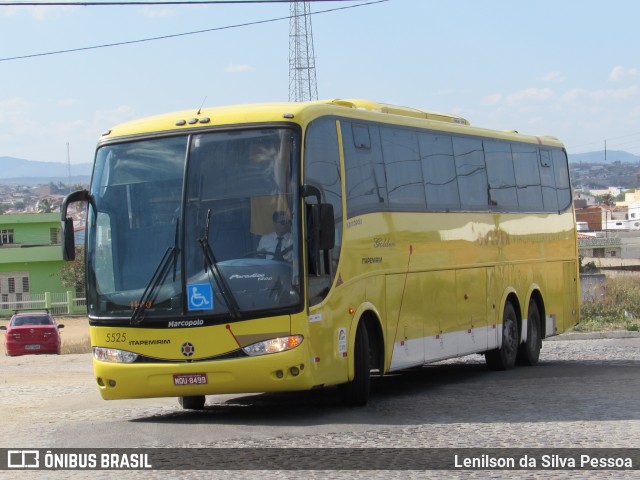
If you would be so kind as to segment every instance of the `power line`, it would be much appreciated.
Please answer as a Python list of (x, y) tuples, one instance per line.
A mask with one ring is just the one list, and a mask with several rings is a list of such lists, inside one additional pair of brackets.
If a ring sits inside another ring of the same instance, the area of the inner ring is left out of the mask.
[[(191, 5), (214, 4), (257, 4), (280, 3), (288, 3), (292, 0), (167, 0), (165, 1), (125, 1), (109, 2), (105, 1), (83, 2), (50, 2), (46, 1), (42, 2), (0, 1), (0, 6), (99, 6), (128, 6), (151, 5)], [(314, 3), (323, 2), (336, 2), (357, 1), (355, 0), (307, 0)]]
[[(290, 14), (288, 16), (237, 24), (226, 26), (188, 32), (180, 33), (127, 41), (83, 47), (54, 51), (11, 57), (0, 58), (0, 62), (46, 56), (83, 51), (126, 45), (180, 37), (212, 32), (275, 22), (285, 20), (292, 18)], [(377, 0), (359, 4), (333, 8), (312, 13), (309, 15), (315, 15), (356, 8), (387, 2), (388, 0)], [(282, 0), (274, 0), (279, 3)], [(231, 2), (235, 4), (240, 2)], [(250, 3), (258, 3), (256, 2), (247, 2)]]
[(614, 146), (611, 148), (616, 148), (622, 145), (628, 144), (629, 142), (634, 143), (636, 139), (624, 142), (616, 142), (616, 140), (626, 139), (627, 138), (640, 136), (640, 132), (635, 132), (628, 134), (614, 137), (610, 137), (599, 141), (590, 142), (577, 145), (573, 145), (569, 148), (574, 151), (579, 150), (584, 150), (586, 147), (598, 145), (604, 145), (605, 142), (613, 142)]

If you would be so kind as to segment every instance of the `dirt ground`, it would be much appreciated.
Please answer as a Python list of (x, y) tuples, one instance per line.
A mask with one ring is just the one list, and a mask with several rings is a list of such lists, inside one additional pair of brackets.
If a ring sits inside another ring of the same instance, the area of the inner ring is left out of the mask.
[(62, 341), (63, 349), (64, 351), (65, 344), (76, 344), (89, 340), (89, 326), (87, 317), (59, 317), (57, 320), (59, 324), (63, 324), (65, 326), (60, 330)]

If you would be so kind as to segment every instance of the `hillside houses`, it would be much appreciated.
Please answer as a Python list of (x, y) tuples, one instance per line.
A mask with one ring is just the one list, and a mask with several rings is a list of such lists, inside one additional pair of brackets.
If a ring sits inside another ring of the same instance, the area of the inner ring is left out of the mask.
[(0, 185), (0, 213), (5, 214), (32, 213), (44, 213), (57, 212), (65, 196), (68, 192), (68, 189), (62, 189), (52, 184), (31, 186), (17, 185)]

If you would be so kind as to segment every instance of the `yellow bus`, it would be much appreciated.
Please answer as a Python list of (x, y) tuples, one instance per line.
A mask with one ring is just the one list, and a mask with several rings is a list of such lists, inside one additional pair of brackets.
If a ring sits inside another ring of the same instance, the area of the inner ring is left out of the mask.
[(61, 208), (65, 259), (74, 259), (73, 220), (66, 215), (68, 205), (79, 200), (88, 202), (86, 237), (87, 302), (95, 377), (103, 399), (177, 396), (183, 408), (203, 409), (206, 394), (291, 391), (337, 386), (344, 404), (363, 405), (368, 401), (371, 377), (475, 353), (485, 355), (488, 367), (500, 370), (538, 363), (543, 338), (563, 332), (578, 322), (579, 296), (576, 230), (566, 152), (557, 138), (475, 128), (461, 117), (359, 100), (330, 101), (245, 105), (178, 112), (123, 124), (104, 133), (98, 143), (90, 189), (69, 194)]

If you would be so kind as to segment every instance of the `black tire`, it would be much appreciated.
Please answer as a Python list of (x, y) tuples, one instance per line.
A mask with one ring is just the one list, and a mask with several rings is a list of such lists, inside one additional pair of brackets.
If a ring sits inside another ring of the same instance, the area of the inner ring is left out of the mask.
[(533, 366), (538, 363), (542, 344), (541, 327), (540, 314), (536, 302), (532, 300), (529, 305), (527, 320), (527, 340), (519, 346), (516, 362), (518, 365), (527, 366)]
[(514, 308), (510, 302), (506, 302), (504, 310), (502, 328), (502, 345), (497, 349), (490, 351), (485, 354), (485, 360), (490, 369), (495, 370), (507, 370), (514, 367), (518, 351), (519, 338), (518, 331), (518, 319)]
[(199, 396), (191, 396), (179, 397), (179, 402), (183, 409), (196, 410), (203, 410), (205, 403), (205, 398), (204, 394)]
[(370, 392), (370, 348), (368, 334), (364, 322), (361, 322), (357, 328), (354, 352), (354, 377), (352, 381), (339, 386), (342, 403), (349, 406), (363, 406), (367, 404)]

